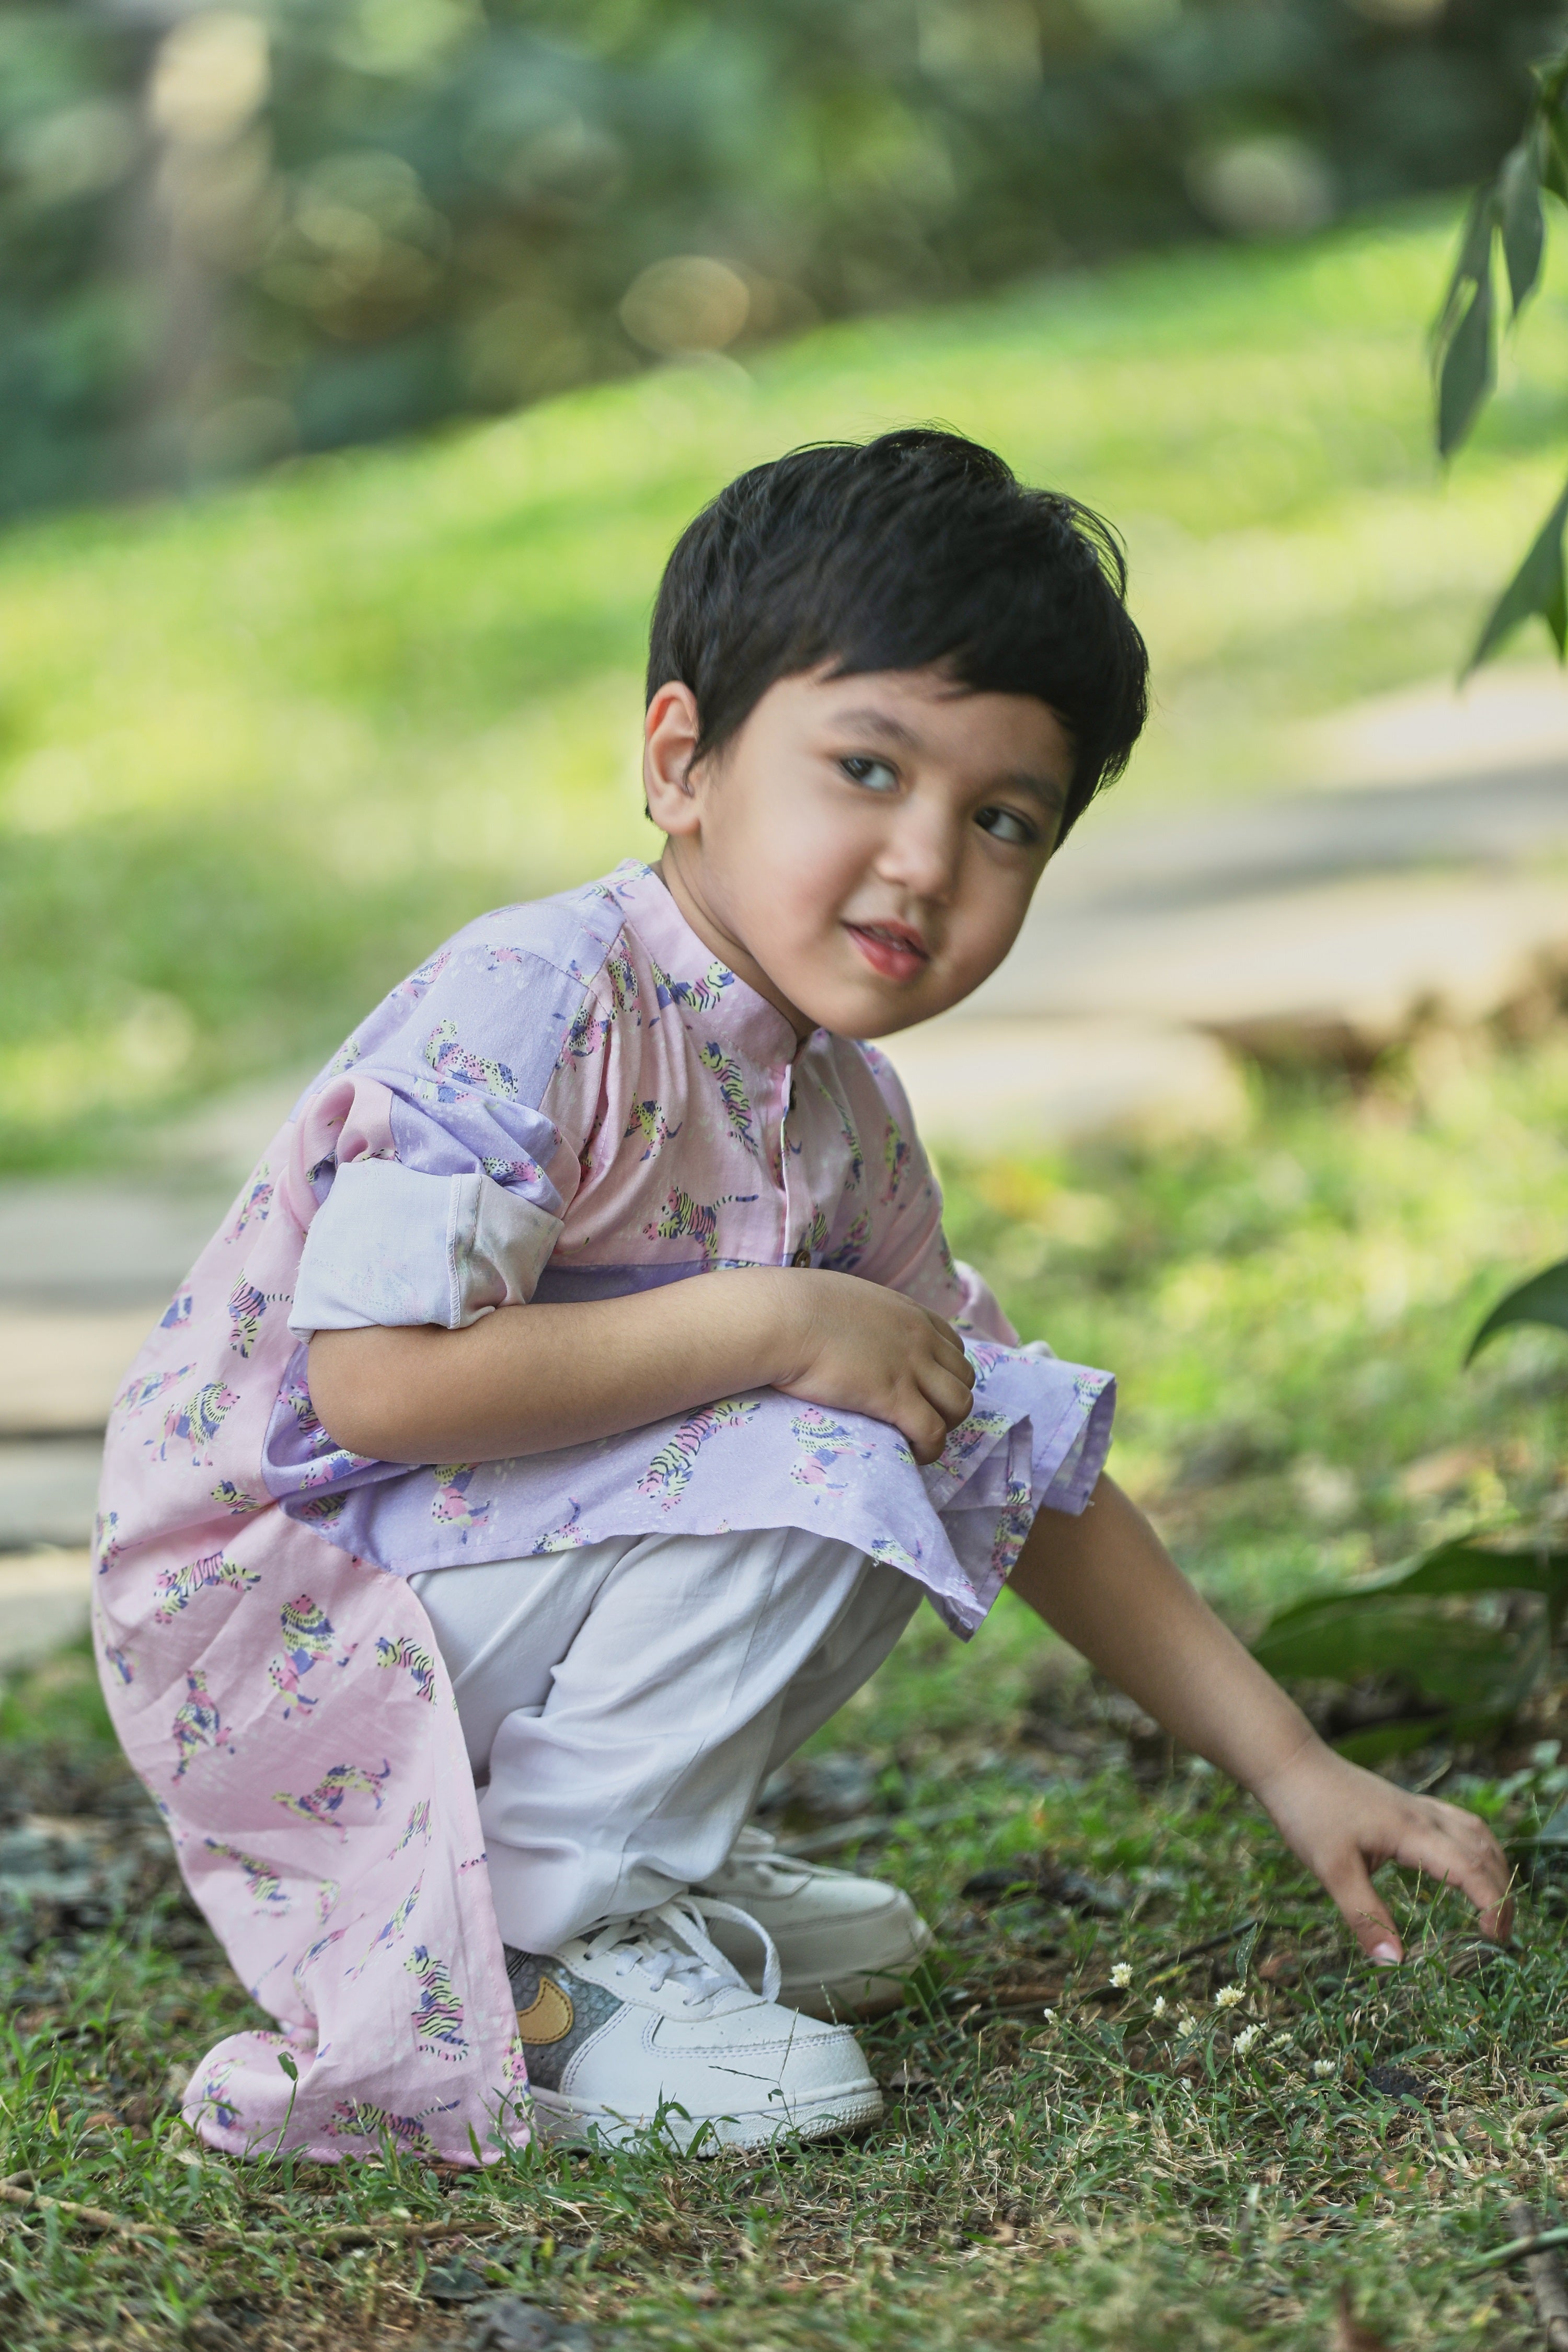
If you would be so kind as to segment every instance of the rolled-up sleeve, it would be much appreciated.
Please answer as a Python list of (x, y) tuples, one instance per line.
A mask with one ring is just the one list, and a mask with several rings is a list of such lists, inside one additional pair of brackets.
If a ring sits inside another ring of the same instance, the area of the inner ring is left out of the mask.
[(530, 1301), (563, 1221), (481, 1171), (437, 1176), (383, 1159), (359, 1159), (341, 1167), (307, 1234), (289, 1320), (291, 1329), (306, 1339), (322, 1329), (413, 1325), (466, 1328), (497, 1307)]
[(596, 967), (581, 951), (599, 943), (572, 936), (558, 957), (540, 954), (505, 932), (461, 936), (392, 997), (345, 1050), (346, 1065), (309, 1094), (296, 1115), (298, 1181), (292, 1191), (305, 1234), (289, 1326), (301, 1339), (327, 1329), (421, 1325), (461, 1329), (500, 1307), (531, 1301), (581, 1175), (580, 1152), (601, 1093), (604, 1042), (615, 1014), (595, 986)]

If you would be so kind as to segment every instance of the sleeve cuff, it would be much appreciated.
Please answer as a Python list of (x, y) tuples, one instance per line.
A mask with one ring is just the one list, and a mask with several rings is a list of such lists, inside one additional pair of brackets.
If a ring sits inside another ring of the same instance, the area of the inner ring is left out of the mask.
[(341, 1165), (307, 1232), (289, 1326), (301, 1339), (323, 1329), (420, 1325), (464, 1328), (498, 1307), (529, 1301), (563, 1222), (479, 1171), (447, 1176), (424, 1173), (392, 1160), (366, 1157)]

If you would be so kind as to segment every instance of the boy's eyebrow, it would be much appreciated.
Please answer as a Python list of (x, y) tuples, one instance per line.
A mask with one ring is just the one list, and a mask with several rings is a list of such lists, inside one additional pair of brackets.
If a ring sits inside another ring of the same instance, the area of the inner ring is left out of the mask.
[(1006, 772), (995, 780), (999, 787), (1010, 787), (1026, 793), (1038, 800), (1047, 809), (1058, 810), (1066, 800), (1068, 787), (1065, 782), (1026, 771)]
[(858, 728), (879, 732), (889, 740), (912, 750), (925, 749), (924, 741), (918, 732), (888, 712), (868, 706), (834, 714), (829, 723), (836, 728)]

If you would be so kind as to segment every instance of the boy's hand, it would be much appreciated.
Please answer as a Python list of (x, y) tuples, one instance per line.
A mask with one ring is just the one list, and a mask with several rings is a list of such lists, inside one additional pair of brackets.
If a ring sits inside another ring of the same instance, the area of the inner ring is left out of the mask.
[(950, 1430), (965, 1419), (973, 1408), (973, 1371), (952, 1325), (898, 1292), (852, 1276), (803, 1269), (784, 1275), (783, 1360), (771, 1383), (784, 1392), (828, 1409), (856, 1412), (897, 1427), (921, 1465), (937, 1460)]
[(1496, 1839), (1479, 1817), (1440, 1801), (1404, 1791), (1342, 1758), (1314, 1738), (1268, 1780), (1253, 1787), (1289, 1847), (1318, 1877), (1346, 1919), (1366, 1956), (1378, 1965), (1394, 1965), (1403, 1958), (1402, 1943), (1390, 1914), (1372, 1884), (1371, 1871), (1391, 1859), (1439, 1883), (1456, 1885), (1473, 1901), (1485, 1934), (1505, 1939), (1512, 1927), (1509, 1863)]

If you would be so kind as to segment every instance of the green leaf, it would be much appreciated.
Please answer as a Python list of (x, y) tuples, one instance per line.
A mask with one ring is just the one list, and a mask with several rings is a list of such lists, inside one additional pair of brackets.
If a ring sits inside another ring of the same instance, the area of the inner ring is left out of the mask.
[(1500, 172), (1497, 184), (1501, 241), (1509, 280), (1512, 310), (1515, 318), (1539, 279), (1543, 252), (1545, 230), (1540, 191), (1545, 143), (1532, 128), (1531, 134), (1510, 152)]
[(1568, 1330), (1568, 1258), (1552, 1265), (1506, 1295), (1485, 1318), (1473, 1338), (1465, 1360), (1468, 1365), (1494, 1333), (1516, 1324), (1536, 1324)]
[(1454, 266), (1431, 332), (1434, 361), (1446, 350), (1474, 287), (1489, 272), (1491, 244), (1496, 226), (1498, 200), (1495, 186), (1488, 186), (1475, 193), (1468, 211)]
[(1474, 282), (1474, 289), (1448, 338), (1439, 363), (1437, 436), (1438, 452), (1444, 458), (1453, 454), (1466, 437), (1494, 381), (1493, 299), (1489, 254), (1481, 274)]
[[(1354, 1760), (1369, 1762), (1444, 1738), (1479, 1736), (1508, 1722), (1546, 1669), (1568, 1589), (1568, 1547), (1545, 1545), (1505, 1552), (1460, 1540), (1439, 1548), (1406, 1570), (1352, 1591), (1311, 1596), (1276, 1613), (1253, 1643), (1254, 1654), (1268, 1671), (1285, 1678), (1352, 1684), (1373, 1678), (1405, 1685), (1425, 1702), (1335, 1743)], [(1508, 1591), (1536, 1593), (1545, 1603), (1524, 1626), (1483, 1624), (1463, 1601)]]
[(1539, 173), (1541, 184), (1564, 203), (1568, 203), (1568, 124), (1558, 110), (1545, 116), (1542, 125)]
[(1413, 1685), (1427, 1699), (1453, 1706), (1464, 1703), (1501, 1704), (1520, 1677), (1519, 1635), (1478, 1624), (1469, 1613), (1425, 1595), (1384, 1592), (1347, 1592), (1289, 1627), (1267, 1627), (1254, 1645), (1254, 1654), (1269, 1673), (1299, 1680), (1322, 1680), (1346, 1684), (1387, 1677)]
[(1545, 621), (1562, 656), (1568, 648), (1568, 583), (1565, 579), (1563, 544), (1564, 526), (1568, 520), (1568, 491), (1565, 488), (1524, 560), (1487, 621), (1462, 676), (1467, 677), (1499, 648), (1508, 636), (1525, 620), (1538, 615)]
[(1461, 1539), (1442, 1546), (1409, 1566), (1346, 1591), (1310, 1594), (1284, 1607), (1271, 1617), (1265, 1631), (1268, 1634), (1320, 1614), (1405, 1593), (1432, 1598), (1474, 1595), (1502, 1591), (1529, 1591), (1552, 1596), (1568, 1584), (1568, 1546), (1542, 1545), (1505, 1551)]

